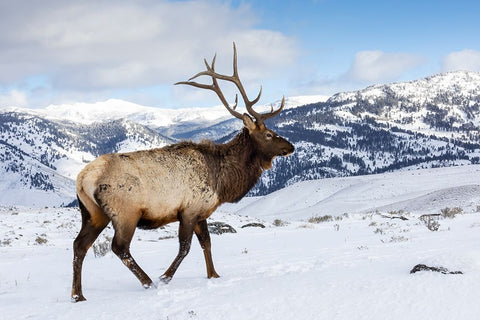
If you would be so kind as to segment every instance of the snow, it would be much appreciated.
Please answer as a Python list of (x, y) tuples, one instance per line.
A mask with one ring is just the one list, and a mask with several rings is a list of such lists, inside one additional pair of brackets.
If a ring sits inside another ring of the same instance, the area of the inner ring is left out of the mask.
[[(83, 270), (83, 288), (87, 302), (70, 303), (72, 243), (80, 227), (80, 214), (75, 209), (55, 208), (0, 207), (0, 319), (182, 319), (476, 319), (479, 313), (480, 279), (480, 166), (459, 167), (410, 171), (361, 177), (330, 179), (299, 183), (264, 197), (246, 198), (238, 203), (220, 207), (209, 220), (227, 222), (238, 231), (234, 234), (212, 235), (213, 256), (219, 279), (207, 279), (202, 251), (195, 238), (190, 252), (169, 284), (146, 290), (111, 251), (102, 257), (95, 257), (91, 249), (86, 257)], [(154, 231), (137, 230), (132, 243), (132, 254), (148, 274), (156, 279), (166, 270), (178, 251), (178, 241), (175, 237), (177, 224), (172, 224)], [(439, 218), (439, 231), (430, 231), (419, 218), (424, 213), (438, 213), (446, 207), (462, 207), (463, 212), (452, 218)], [(464, 274), (448, 275), (431, 272), (408, 273), (418, 263), (444, 267)], [(267, 228), (240, 228), (248, 222), (263, 222)], [(320, 223), (309, 222), (309, 218), (333, 215), (328, 221)], [(98, 239), (102, 241), (113, 233), (110, 226)], [(407, 220), (395, 219), (401, 216)]]
[[(300, 182), (261, 198), (239, 209), (237, 205), (225, 205), (224, 210), (246, 215), (251, 215), (271, 221), (276, 218), (289, 219), (304, 218), (313, 212), (318, 215), (332, 215), (337, 216), (346, 213), (364, 213), (377, 210), (398, 210), (411, 211), (431, 214), (447, 206), (462, 206), (465, 210), (476, 211), (480, 201), (480, 164), (471, 166), (439, 168), (433, 169), (403, 171), (373, 175), (359, 176), (306, 181)], [(465, 201), (463, 194), (468, 194), (469, 202)]]
[(66, 205), (75, 199), (75, 181), (60, 175), (55, 175), (53, 169), (40, 165), (41, 168), (32, 166), (29, 169), (31, 174), (34, 174), (38, 172), (48, 173), (51, 183), (55, 186), (54, 190), (44, 190), (26, 187), (25, 183), (19, 180), (19, 176), (13, 172), (6, 172), (1, 175), (0, 182), (0, 205), (15, 205), (21, 203), (21, 205), (38, 207), (49, 206), (53, 203), (60, 205)]

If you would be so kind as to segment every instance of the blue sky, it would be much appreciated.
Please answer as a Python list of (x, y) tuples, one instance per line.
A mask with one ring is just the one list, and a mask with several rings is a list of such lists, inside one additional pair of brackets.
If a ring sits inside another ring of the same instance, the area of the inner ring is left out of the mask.
[[(232, 42), (237, 42), (240, 75), (251, 97), (255, 96), (259, 87), (263, 86), (262, 103), (274, 102), (283, 96), (312, 95), (330, 95), (340, 91), (359, 89), (372, 84), (412, 80), (438, 73), (455, 70), (480, 71), (480, 5), (478, 1), (335, 1), (331, 0), (291, 1), (152, 1), (59, 1), (55, 0), (35, 1), (20, 0), (16, 1), (0, 1), (0, 106), (43, 107), (53, 104), (102, 101), (115, 98), (150, 106), (163, 107), (209, 106), (220, 104), (214, 93), (190, 87), (172, 86), (175, 82), (185, 80), (204, 68), (203, 58), (211, 59), (217, 52), (217, 72), (231, 74)], [(225, 94), (233, 102), (235, 89), (225, 84)], [(209, 83), (209, 78), (200, 80)]]

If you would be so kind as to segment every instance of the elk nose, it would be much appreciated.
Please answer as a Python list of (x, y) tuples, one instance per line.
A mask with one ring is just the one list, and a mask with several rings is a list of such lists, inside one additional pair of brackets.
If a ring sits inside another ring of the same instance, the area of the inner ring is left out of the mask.
[(295, 148), (294, 147), (294, 146), (290, 144), (288, 147), (283, 149), (282, 152), (282, 156), (287, 156), (293, 153)]

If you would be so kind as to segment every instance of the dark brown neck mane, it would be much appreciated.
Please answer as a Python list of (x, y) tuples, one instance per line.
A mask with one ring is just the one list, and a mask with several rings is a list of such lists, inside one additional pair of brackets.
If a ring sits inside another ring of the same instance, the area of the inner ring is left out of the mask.
[(198, 146), (205, 158), (209, 171), (210, 179), (211, 183), (219, 197), (221, 202), (236, 202), (245, 196), (256, 183), (262, 174), (263, 169), (262, 165), (265, 160), (256, 147), (246, 128), (244, 128), (236, 137), (226, 144), (199, 144)]

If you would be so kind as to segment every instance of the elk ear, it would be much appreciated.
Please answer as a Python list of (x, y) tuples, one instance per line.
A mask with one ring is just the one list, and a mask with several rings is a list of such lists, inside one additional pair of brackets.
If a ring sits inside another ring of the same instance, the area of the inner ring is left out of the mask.
[(248, 114), (244, 113), (242, 117), (243, 122), (245, 127), (249, 130), (249, 134), (250, 133), (258, 128), (257, 127), (255, 123)]

